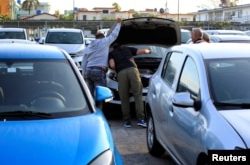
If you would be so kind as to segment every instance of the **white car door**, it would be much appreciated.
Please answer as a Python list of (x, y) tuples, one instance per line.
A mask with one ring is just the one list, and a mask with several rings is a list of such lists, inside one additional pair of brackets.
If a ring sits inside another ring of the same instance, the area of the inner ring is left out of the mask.
[[(190, 107), (188, 108), (173, 106), (173, 103), (170, 111), (172, 111), (172, 115), (170, 115), (169, 124), (172, 128), (168, 130), (170, 142), (174, 148), (175, 154), (178, 158), (182, 157), (183, 159), (180, 161), (190, 164), (196, 163), (195, 155), (199, 155), (197, 152), (201, 151), (200, 131), (199, 129), (202, 122), (202, 116), (199, 111), (195, 110), (195, 107)], [(200, 82), (198, 72), (196, 65), (194, 61), (191, 57), (187, 57), (184, 64), (183, 69), (178, 80), (176, 91), (175, 93), (186, 92), (190, 93), (192, 98), (195, 100), (200, 100)], [(173, 101), (171, 97), (171, 102)]]
[[(170, 134), (169, 133), (170, 129), (172, 129), (169, 124), (169, 119), (170, 119), (172, 115), (171, 108), (172, 106), (171, 99), (173, 95), (175, 90), (175, 86), (174, 85), (181, 70), (185, 57), (182, 53), (178, 52), (173, 52), (168, 56), (170, 57), (166, 59), (164, 64), (163, 67), (162, 75), (161, 75), (163, 83), (161, 85), (160, 93), (158, 98), (159, 102), (159, 108), (160, 106), (159, 112), (155, 113), (158, 117), (157, 116), (158, 127), (160, 127), (160, 133), (159, 131), (160, 139), (166, 143), (171, 139), (168, 138), (172, 135)], [(171, 143), (169, 143), (168, 146), (171, 146)]]

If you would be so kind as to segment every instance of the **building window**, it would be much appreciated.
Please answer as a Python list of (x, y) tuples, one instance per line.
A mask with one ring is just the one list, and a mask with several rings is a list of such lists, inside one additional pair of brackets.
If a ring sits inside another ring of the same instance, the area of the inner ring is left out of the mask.
[(105, 14), (108, 14), (109, 12), (109, 10), (103, 10), (104, 15)]
[(83, 15), (83, 20), (87, 20), (87, 16), (85, 15)]
[(181, 18), (181, 21), (187, 21), (187, 18)]

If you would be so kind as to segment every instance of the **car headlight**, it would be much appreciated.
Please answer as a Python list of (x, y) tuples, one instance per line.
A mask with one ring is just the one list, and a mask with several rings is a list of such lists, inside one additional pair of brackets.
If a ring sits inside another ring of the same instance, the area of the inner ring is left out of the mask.
[(111, 151), (112, 150), (107, 150), (105, 151), (96, 157), (94, 160), (90, 162), (90, 165), (112, 165), (114, 164), (113, 155)]

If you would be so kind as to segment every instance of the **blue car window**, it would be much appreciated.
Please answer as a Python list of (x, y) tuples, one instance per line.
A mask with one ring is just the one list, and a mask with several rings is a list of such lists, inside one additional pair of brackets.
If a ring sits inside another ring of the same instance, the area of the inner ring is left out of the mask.
[(83, 90), (76, 76), (68, 62), (65, 60), (20, 60), (22, 61), (14, 60), (8, 60), (0, 62), (0, 112), (7, 111), (20, 110), (35, 111), (49, 113), (68, 113), (77, 111), (81, 111), (85, 113), (89, 112), (86, 99), (84, 95)]

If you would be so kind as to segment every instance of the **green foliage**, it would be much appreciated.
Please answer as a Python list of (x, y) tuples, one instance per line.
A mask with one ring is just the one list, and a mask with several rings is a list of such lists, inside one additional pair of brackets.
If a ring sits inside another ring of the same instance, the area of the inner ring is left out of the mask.
[(37, 0), (25, 0), (22, 4), (21, 8), (24, 10), (25, 10), (29, 11), (29, 15), (30, 13), (31, 9), (32, 10), (38, 9), (37, 8), (39, 5), (39, 1)]
[(12, 19), (8, 16), (6, 15), (5, 15), (0, 15), (0, 21), (8, 21)]
[(115, 9), (116, 12), (120, 12), (121, 10), (121, 6), (117, 3), (115, 1), (112, 5)]
[(61, 20), (65, 20), (69, 21), (74, 20), (74, 15), (72, 12), (71, 14), (65, 15), (60, 15), (59, 18)]
[(140, 17), (154, 17), (157, 15), (150, 13), (140, 13), (136, 12), (133, 14), (131, 15), (135, 18)]

